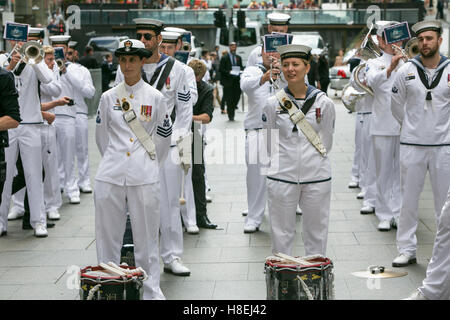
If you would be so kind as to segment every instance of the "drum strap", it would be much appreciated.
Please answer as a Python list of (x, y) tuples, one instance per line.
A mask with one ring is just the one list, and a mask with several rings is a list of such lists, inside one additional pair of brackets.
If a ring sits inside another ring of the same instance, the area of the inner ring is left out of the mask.
[[(123, 117), (126, 122), (141, 144), (147, 152), (152, 160), (154, 160), (156, 156), (156, 149), (151, 137), (145, 129), (142, 124), (138, 119), (135, 113), (132, 105), (127, 101), (126, 97), (127, 95), (124, 82), (121, 82), (116, 88), (116, 93), (122, 103), (122, 107)], [(123, 106), (127, 103), (129, 104), (128, 108)]]
[[(307, 138), (308, 140), (324, 158), (327, 154), (326, 149), (323, 144), (319, 135), (315, 131), (311, 125), (306, 119), (305, 114), (298, 107), (290, 98), (284, 90), (281, 90), (276, 93), (276, 96), (282, 108), (286, 110), (289, 114), (292, 122), (299, 127), (299, 128)], [(308, 111), (311, 106), (308, 102), (309, 107)], [(307, 100), (305, 104), (309, 101)]]

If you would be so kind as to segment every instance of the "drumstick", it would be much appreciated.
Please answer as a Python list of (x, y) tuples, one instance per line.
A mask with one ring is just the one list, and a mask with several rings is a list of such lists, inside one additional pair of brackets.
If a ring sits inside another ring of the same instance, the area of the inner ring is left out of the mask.
[(275, 256), (282, 258), (286, 260), (294, 262), (299, 264), (308, 266), (309, 265), (313, 265), (315, 264), (308, 261), (304, 260), (300, 258), (296, 258), (282, 253), (276, 253)]
[(184, 205), (186, 202), (185, 198), (184, 197), (185, 178), (185, 174), (186, 175), (183, 171), (182, 178), (182, 183), (181, 196), (179, 202), (180, 200), (180, 205)]
[(100, 263), (100, 266), (107, 271), (113, 273), (122, 277), (123, 277), (127, 275), (123, 272), (113, 267), (109, 266), (109, 265), (104, 263)]

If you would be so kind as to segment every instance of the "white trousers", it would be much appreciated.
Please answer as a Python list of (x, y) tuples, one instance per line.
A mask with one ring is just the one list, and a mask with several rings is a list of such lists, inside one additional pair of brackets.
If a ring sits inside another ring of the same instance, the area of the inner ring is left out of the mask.
[(9, 138), (9, 147), (5, 149), (5, 160), (7, 163), (7, 168), (6, 179), (2, 195), (2, 200), (0, 208), (0, 229), (7, 230), (7, 217), (10, 205), (13, 179), (16, 172), (16, 162), (20, 151), (28, 193), (30, 209), (30, 222), (33, 229), (37, 223), (46, 224), (46, 216), (44, 204), (42, 177), (42, 171), (41, 124), (30, 124), (28, 125), (21, 125), (14, 129), (8, 130)]
[(179, 201), (181, 194), (181, 185), (183, 170), (181, 169), (179, 156), (177, 147), (171, 147), (168, 156), (162, 165), (160, 170), (161, 192), (160, 213), (161, 211), (160, 236), (160, 252), (162, 259), (165, 264), (170, 264), (175, 258), (181, 258), (183, 251), (183, 233), (180, 215), (180, 205)]
[(376, 194), (375, 213), (379, 220), (390, 220), (394, 217), (397, 222), (400, 211), (401, 203), (400, 181), (399, 136), (372, 136), (375, 162), (376, 176), (376, 183), (377, 189)]
[(438, 223), (441, 211), (445, 201), (450, 183), (450, 146), (432, 147), (427, 147), (404, 145), (400, 145), (401, 172), (401, 183), (402, 203), (397, 232), (397, 245), (399, 253), (405, 253), (415, 256), (417, 247), (417, 239), (415, 234), (418, 223), (418, 208), (419, 198), (422, 191), (427, 171), (429, 172), (431, 185), (434, 198), (435, 216)]
[(137, 267), (142, 267), (149, 277), (144, 283), (144, 299), (148, 300), (165, 299), (160, 287), (160, 270), (158, 244), (160, 216), (159, 209), (159, 202), (160, 190), (159, 183), (149, 184), (138, 186), (120, 186), (96, 180), (94, 192), (96, 244), (98, 263), (114, 262), (119, 265), (124, 232), (127, 218), (126, 212), (129, 212), (133, 234), (135, 263)]
[(437, 300), (446, 300), (450, 299), (450, 256), (449, 252), (450, 244), (450, 188), (449, 188), (445, 205), (443, 207), (437, 227), (437, 232), (434, 244), (432, 257), (427, 268), (426, 277), (423, 281), (422, 285), (419, 289), (428, 299)]
[(353, 163), (351, 173), (351, 180), (355, 182), (360, 182), (361, 178), (361, 163), (362, 141), (363, 118), (363, 115), (361, 114), (356, 114), (355, 121), (355, 129), (354, 152)]
[(58, 169), (60, 181), (60, 188), (63, 189), (68, 197), (79, 196), (80, 193), (73, 173), (76, 148), (76, 142), (75, 135), (76, 131), (75, 126), (76, 125), (75, 118), (63, 116), (56, 116), (54, 123), (56, 130), (56, 136), (58, 148)]
[[(45, 174), (44, 179), (44, 195), (45, 211), (48, 212), (52, 210), (59, 210), (62, 204), (59, 182), (58, 169), (57, 147), (56, 140), (56, 131), (55, 126), (46, 124), (41, 127), (42, 159)], [(13, 205), (18, 212), (24, 212), (24, 202), (25, 188), (12, 196)]]
[(247, 167), (247, 173), (246, 177), (247, 191), (248, 214), (245, 220), (245, 225), (252, 225), (258, 227), (262, 222), (266, 205), (266, 177), (263, 166), (261, 162), (261, 150), (265, 145), (263, 142), (264, 136), (260, 130), (250, 130), (246, 132), (245, 151), (245, 156)]
[[(184, 188), (186, 204), (184, 205), (180, 205), (180, 209), (183, 222), (185, 226), (196, 226), (196, 211), (194, 195), (192, 181), (192, 166), (188, 171), (187, 175), (185, 177), (185, 186)], [(181, 174), (184, 175), (184, 172)]]
[(375, 161), (372, 140), (370, 133), (370, 120), (371, 114), (362, 114), (363, 121), (363, 125), (361, 135), (361, 139), (362, 141), (361, 146), (360, 179), (360, 183), (361, 189), (364, 194), (363, 206), (375, 207), (376, 197), (376, 180)]
[(272, 250), (274, 254), (279, 252), (291, 255), (295, 233), (296, 223), (296, 208), (298, 203), (302, 209), (302, 233), (305, 250), (306, 255), (320, 254), (325, 256), (327, 244), (331, 194), (331, 181), (299, 185), (286, 183), (267, 179), (268, 205), (271, 234)]
[(88, 131), (88, 116), (84, 114), (77, 114), (75, 121), (76, 143), (76, 153), (78, 172), (78, 179), (76, 173), (74, 169), (73, 175), (74, 173), (73, 181), (76, 181), (76, 187), (82, 188), (90, 186), (89, 166), (88, 151), (89, 138)]

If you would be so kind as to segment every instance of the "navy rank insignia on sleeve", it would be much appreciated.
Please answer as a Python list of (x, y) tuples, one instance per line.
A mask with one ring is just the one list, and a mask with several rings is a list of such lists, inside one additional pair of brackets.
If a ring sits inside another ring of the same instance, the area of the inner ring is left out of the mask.
[(398, 88), (395, 86), (392, 87), (392, 92), (394, 93), (398, 93)]
[(101, 123), (100, 113), (101, 112), (97, 111), (96, 123), (99, 124)]

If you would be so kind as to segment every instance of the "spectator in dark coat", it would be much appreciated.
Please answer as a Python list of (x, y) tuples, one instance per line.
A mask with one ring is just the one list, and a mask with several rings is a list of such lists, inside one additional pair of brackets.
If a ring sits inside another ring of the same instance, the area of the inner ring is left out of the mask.
[(93, 48), (90, 46), (86, 46), (85, 50), (85, 54), (79, 61), (79, 63), (89, 69), (94, 69), (99, 68), (97, 61), (94, 56), (93, 54), (94, 54)]

